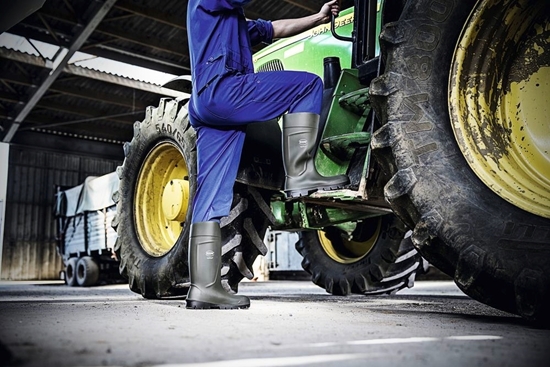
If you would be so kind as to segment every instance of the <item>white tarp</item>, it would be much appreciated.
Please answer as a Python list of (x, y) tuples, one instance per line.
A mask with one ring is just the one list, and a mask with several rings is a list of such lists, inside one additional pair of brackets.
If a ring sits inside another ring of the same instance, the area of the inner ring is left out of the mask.
[(58, 213), (64, 216), (74, 216), (76, 212), (80, 196), (84, 185), (82, 184), (67, 190), (60, 193), (60, 197), (58, 197), (58, 200), (64, 195), (66, 201), (65, 202), (66, 208), (60, 208), (60, 212), (64, 210), (64, 212)]
[[(119, 178), (115, 171), (106, 175), (98, 177), (87, 177), (84, 183), (70, 189), (63, 191), (58, 194), (57, 214), (68, 217), (83, 213), (87, 211), (95, 211), (115, 205), (113, 199), (113, 194), (118, 190), (119, 184)], [(66, 200), (65, 205), (61, 204), (63, 200)]]

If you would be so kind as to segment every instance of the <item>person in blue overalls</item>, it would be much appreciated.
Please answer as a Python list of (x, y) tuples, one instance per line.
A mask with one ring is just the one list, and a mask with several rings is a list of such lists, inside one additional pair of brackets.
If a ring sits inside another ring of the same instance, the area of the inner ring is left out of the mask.
[(251, 305), (248, 297), (230, 294), (221, 286), (221, 239), (219, 221), (230, 212), (233, 195), (233, 186), (237, 175), (247, 124), (271, 120), (283, 115), (283, 159), (286, 177), (284, 190), (288, 197), (307, 195), (314, 191), (340, 188), (349, 183), (348, 176), (323, 177), (315, 169), (312, 153), (316, 148), (323, 87), (322, 80), (316, 75), (304, 72), (282, 71), (254, 73), (251, 47), (262, 42), (271, 43), (273, 39), (292, 36), (318, 25), (329, 22), (331, 15), (339, 14), (339, 6), (336, 0), (324, 4), (319, 13), (302, 18), (271, 21), (245, 19), (243, 7), (252, 0), (189, 0), (187, 22), (193, 86), (193, 90), (189, 105), (189, 119), (197, 134), (197, 187), (193, 203), (189, 248), (189, 258), (191, 286), (186, 301), (187, 308), (247, 308)]

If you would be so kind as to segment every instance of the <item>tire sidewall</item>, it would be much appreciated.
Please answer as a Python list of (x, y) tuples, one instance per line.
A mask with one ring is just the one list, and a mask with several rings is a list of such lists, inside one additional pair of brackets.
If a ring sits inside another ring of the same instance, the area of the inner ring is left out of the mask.
[[(156, 145), (167, 142), (173, 144), (179, 151), (185, 159), (189, 174), (190, 194), (189, 203), (192, 202), (196, 187), (196, 155), (194, 150), (196, 138), (195, 132), (189, 125), (187, 119), (174, 118), (173, 108), (179, 109), (176, 101), (169, 101), (166, 107), (162, 101), (158, 108), (148, 108), (146, 120), (135, 124), (134, 131), (134, 137), (131, 143), (126, 146), (126, 157), (120, 177), (119, 193), (120, 197), (118, 212), (123, 214), (118, 225), (118, 239), (121, 243), (120, 248), (121, 265), (129, 280), (132, 290), (137, 291), (147, 298), (154, 298), (173, 295), (176, 291), (173, 287), (188, 281), (187, 252), (192, 210), (188, 210), (183, 229), (173, 248), (167, 253), (160, 257), (153, 257), (146, 252), (141, 245), (137, 233), (134, 217), (134, 199), (137, 182), (142, 166), (149, 153)], [(185, 124), (180, 123), (185, 120)]]
[[(79, 286), (84, 287), (96, 285), (99, 279), (99, 267), (97, 262), (92, 257), (88, 256), (83, 257), (79, 258), (76, 264), (75, 273), (76, 282)], [(82, 276), (79, 274), (82, 273)]]
[(77, 264), (78, 258), (74, 257), (72, 257), (67, 260), (65, 275), (66, 284), (69, 286), (73, 287), (78, 285), (76, 278)]
[[(549, 273), (548, 257), (550, 249), (550, 221), (522, 210), (501, 198), (485, 185), (470, 168), (456, 142), (449, 118), (448, 101), (448, 85), (453, 53), (461, 32), (476, 1), (424, 0), (409, 1), (399, 22), (387, 25), (381, 36), (387, 56), (387, 73), (374, 81), (371, 87), (375, 109), (387, 125), (380, 130), (382, 145), (390, 145), (398, 174), (386, 187), (386, 193), (395, 212), (408, 224), (414, 226), (413, 241), (427, 260), (454, 278), (461, 289), (474, 298), (508, 311), (517, 312), (516, 304), (530, 304), (531, 300), (520, 300), (523, 296), (517, 290), (522, 287), (533, 290), (549, 281), (535, 280), (540, 275)], [(542, 299), (548, 295), (533, 293), (528, 297)], [(432, 3), (438, 6), (438, 12), (430, 11)], [(410, 200), (411, 206), (404, 205)]]
[[(380, 233), (371, 250), (362, 258), (352, 263), (347, 264), (336, 261), (327, 254), (320, 242), (318, 231), (305, 231), (301, 233), (301, 237), (296, 247), (305, 259), (302, 263), (305, 270), (311, 274), (313, 282), (331, 293), (341, 295), (347, 294), (346, 283), (349, 284), (353, 293), (359, 293), (376, 290), (378, 284), (382, 279), (386, 270), (395, 260), (406, 232), (404, 225), (395, 215), (384, 215), (381, 219)], [(366, 279), (367, 289), (359, 289), (357, 283)]]

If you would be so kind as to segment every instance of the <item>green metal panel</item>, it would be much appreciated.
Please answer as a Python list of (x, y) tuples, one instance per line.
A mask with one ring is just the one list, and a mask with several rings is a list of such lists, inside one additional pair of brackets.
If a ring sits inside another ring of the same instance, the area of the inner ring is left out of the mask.
[[(254, 55), (254, 63), (257, 71), (272, 70), (286, 70), (307, 71), (323, 77), (323, 60), (327, 57), (338, 57), (343, 69), (334, 93), (327, 122), (323, 136), (323, 142), (316, 156), (316, 167), (321, 174), (328, 176), (346, 173), (352, 156), (357, 146), (369, 146), (371, 135), (363, 129), (371, 109), (367, 87), (359, 82), (356, 69), (351, 69), (353, 44), (335, 39), (330, 30), (330, 24), (326, 24), (291, 38), (278, 41)], [(333, 208), (300, 201), (294, 202), (287, 202), (283, 200), (271, 200), (271, 207), (276, 219), (275, 227), (288, 229), (317, 228), (344, 223), (350, 223), (363, 218), (380, 215), (381, 211), (355, 211), (352, 205), (347, 208)], [(350, 37), (353, 31), (354, 9), (350, 8), (343, 11), (336, 21), (336, 32), (340, 35)], [(337, 197), (330, 197), (342, 201), (358, 199), (343, 192)], [(380, 8), (383, 1), (378, 1), (377, 30), (379, 34), (381, 25), (381, 15)], [(376, 47), (376, 54), (380, 54), (378, 41)]]
[[(353, 46), (351, 42), (346, 42), (335, 39), (332, 35), (330, 29), (330, 22), (295, 36), (277, 41), (257, 53), (253, 57), (254, 63), (256, 71), (265, 64), (273, 60), (280, 60), (285, 70), (309, 71), (321, 77), (323, 76), (323, 59), (326, 57), (339, 57), (341, 62), (342, 68), (351, 68), (352, 50)], [(354, 8), (349, 8), (342, 11), (336, 21), (336, 31), (340, 36), (350, 37), (353, 31), (354, 13)], [(377, 29), (379, 35), (381, 28), (381, 6), (383, 6), (383, 0), (378, 0)], [(379, 43), (377, 37), (376, 48), (376, 54), (379, 55)]]
[[(333, 38), (330, 29), (330, 24), (325, 24), (317, 27), (293, 37), (278, 41), (254, 55), (254, 62), (256, 70), (263, 65), (268, 62), (276, 59), (281, 61), (285, 70), (295, 70), (312, 72), (322, 77), (323, 73), (323, 59), (326, 57), (339, 57), (341, 61), (342, 67), (351, 67), (352, 43), (340, 41)], [(342, 12), (336, 22), (338, 33), (346, 36), (350, 36), (353, 30), (353, 18), (354, 20), (353, 7)]]
[[(349, 94), (363, 88), (359, 82), (356, 70), (348, 70), (343, 70), (338, 84), (335, 93), (329, 115), (329, 121), (326, 125), (323, 138), (332, 137), (361, 131), (362, 126), (359, 122), (362, 116), (346, 108), (344, 108), (340, 102), (340, 98), (344, 97)], [(316, 159), (316, 167), (321, 174), (328, 176), (339, 174), (345, 174), (348, 167), (349, 160), (334, 160), (330, 158), (320, 149), (317, 154)]]
[[(368, 89), (364, 94), (367, 100), (363, 107), (363, 111), (351, 108), (350, 104), (339, 100), (356, 91), (364, 89), (357, 79), (357, 71), (350, 69), (352, 57), (352, 43), (338, 40), (333, 37), (330, 30), (330, 24), (325, 24), (301, 34), (290, 38), (278, 41), (254, 55), (254, 62), (256, 70), (265, 68), (269, 70), (277, 69), (277, 65), (285, 70), (292, 70), (307, 71), (323, 77), (323, 59), (327, 57), (339, 57), (343, 70), (332, 104), (323, 138), (327, 138), (340, 135), (360, 132), (365, 121), (365, 115), (371, 110), (368, 101)], [(349, 161), (345, 159), (338, 159), (330, 158), (320, 149), (317, 154), (316, 159), (317, 168), (320, 173), (327, 176), (346, 173)], [(343, 11), (336, 21), (336, 32), (343, 36), (349, 36), (353, 33), (354, 8), (350, 8)], [(380, 12), (378, 12), (377, 26), (380, 30)], [(359, 136), (358, 140), (364, 140), (364, 136)], [(380, 10), (381, 1), (377, 2)], [(380, 51), (377, 43), (377, 53)]]

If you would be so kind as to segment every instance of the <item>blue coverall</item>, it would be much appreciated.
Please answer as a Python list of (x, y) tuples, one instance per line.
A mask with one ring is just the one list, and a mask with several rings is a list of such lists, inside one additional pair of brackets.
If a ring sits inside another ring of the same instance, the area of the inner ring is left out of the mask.
[(291, 113), (306, 112), (320, 114), (323, 88), (322, 80), (316, 75), (304, 72), (284, 71), (254, 73), (251, 47), (262, 42), (271, 43), (273, 38), (272, 22), (263, 20), (247, 21), (242, 7), (252, 0), (189, 0), (187, 22), (193, 85), (193, 90), (189, 105), (190, 122), (197, 134), (198, 177), (193, 206), (192, 222), (218, 221), (229, 214), (233, 196), (233, 188), (239, 165), (245, 134), (245, 126), (250, 123), (266, 121), (276, 118), (287, 112)]

